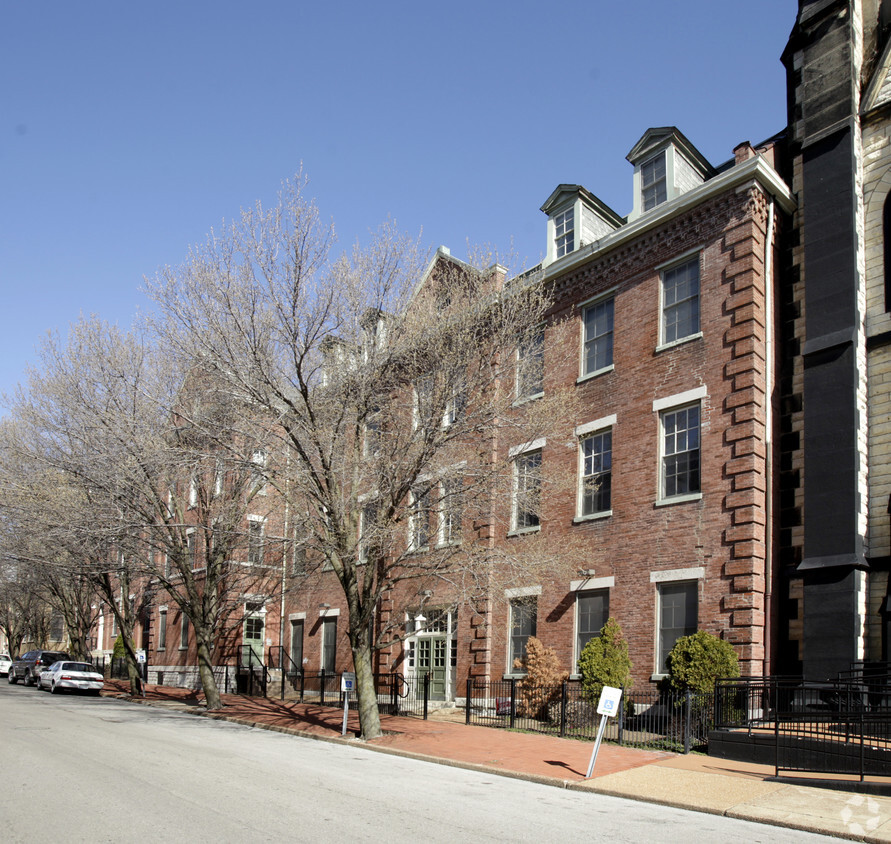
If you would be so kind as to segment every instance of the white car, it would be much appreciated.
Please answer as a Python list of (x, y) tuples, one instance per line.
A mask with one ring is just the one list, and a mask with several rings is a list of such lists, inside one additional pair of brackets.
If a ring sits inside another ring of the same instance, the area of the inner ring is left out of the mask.
[(7, 676), (10, 670), (12, 663), (10, 655), (5, 653), (0, 653), (0, 676)]
[(98, 696), (104, 684), (104, 677), (89, 663), (66, 661), (57, 661), (47, 669), (41, 672), (37, 681), (38, 690), (48, 689), (52, 694), (67, 690), (83, 691)]

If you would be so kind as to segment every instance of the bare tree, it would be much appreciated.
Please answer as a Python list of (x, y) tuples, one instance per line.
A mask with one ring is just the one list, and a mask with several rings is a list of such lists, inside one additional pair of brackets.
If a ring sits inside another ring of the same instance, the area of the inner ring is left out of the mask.
[(193, 251), (183, 267), (164, 270), (148, 287), (164, 315), (165, 347), (212, 369), (244, 408), (261, 408), (269, 426), (263, 436), (288, 458), (275, 482), (296, 515), (306, 565), (338, 580), (349, 612), (349, 637), (356, 674), (362, 736), (372, 738), (381, 733), (371, 654), (400, 636), (399, 602), (416, 601), (419, 592), (447, 582), (457, 598), (485, 600), (496, 577), (508, 580), (524, 567), (555, 558), (553, 550), (519, 536), (509, 552), (495, 546), (494, 535), (516, 518), (516, 509), (499, 506), (509, 489), (532, 524), (544, 482), (531, 464), (522, 489), (516, 489), (513, 445), (529, 444), (567, 421), (566, 395), (541, 397), (542, 326), (549, 310), (549, 297), (534, 273), (508, 280), (506, 270), (492, 261), (459, 261), (442, 251), (426, 265), (414, 243), (385, 225), (364, 249), (357, 247), (348, 255), (334, 255), (332, 229), (322, 224), (316, 207), (303, 196), (303, 181), (286, 183), (277, 204), (267, 210), (258, 204)]
[(132, 668), (135, 663), (133, 632), (137, 609), (129, 600), (131, 588), (166, 594), (190, 620), (196, 642), (199, 674), (209, 709), (222, 706), (213, 669), (214, 649), (243, 593), (270, 592), (278, 583), (271, 553), (263, 565), (250, 565), (245, 553), (250, 541), (245, 515), (258, 493), (256, 456), (259, 447), (253, 431), (241, 432), (233, 425), (232, 396), (219, 389), (201, 366), (178, 367), (149, 336), (134, 331), (125, 332), (90, 318), (73, 325), (66, 343), (52, 336), (42, 347), (41, 369), (30, 372), (28, 392), (21, 390), (13, 407), (13, 418), (31, 433), (33, 458), (66, 475), (90, 518), (78, 522), (98, 529), (89, 536), (94, 548), (106, 550), (92, 568), (93, 580), (102, 590), (118, 620)]

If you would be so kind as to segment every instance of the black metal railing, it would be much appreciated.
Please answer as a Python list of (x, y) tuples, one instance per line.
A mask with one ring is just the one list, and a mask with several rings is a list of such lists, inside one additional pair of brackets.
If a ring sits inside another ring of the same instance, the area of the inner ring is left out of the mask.
[(252, 696), (266, 696), (269, 678), (269, 672), (260, 655), (249, 645), (241, 645), (238, 650), (236, 673), (236, 693)]
[[(490, 681), (468, 679), (467, 684), (466, 723), (523, 730), (574, 738), (595, 739), (600, 721), (596, 701), (586, 696), (579, 680), (570, 680), (551, 686), (533, 685), (522, 679)], [(609, 721), (603, 738), (626, 746), (686, 752), (706, 744), (709, 729), (713, 727), (713, 695), (709, 693), (642, 691), (627, 690), (623, 695), (623, 703), (617, 716)]]
[(799, 678), (744, 678), (718, 681), (715, 691), (715, 725), (717, 729), (735, 731), (745, 730), (751, 735), (758, 732), (762, 740), (772, 741), (776, 772), (805, 772), (865, 775), (891, 775), (891, 678), (877, 669), (864, 671), (862, 666), (855, 665), (850, 671), (841, 672), (838, 679), (824, 682), (807, 682)]

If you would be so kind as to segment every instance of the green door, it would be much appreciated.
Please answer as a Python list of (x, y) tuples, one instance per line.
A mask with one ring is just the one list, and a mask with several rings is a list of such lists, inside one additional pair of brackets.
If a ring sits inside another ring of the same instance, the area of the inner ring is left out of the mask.
[(243, 664), (248, 665), (263, 665), (264, 655), (265, 615), (261, 614), (247, 615), (244, 620), (243, 639)]
[(446, 677), (447, 637), (441, 637), (429, 637), (419, 638), (417, 642), (418, 652), (417, 672), (419, 679), (430, 673), (430, 700), (446, 700)]

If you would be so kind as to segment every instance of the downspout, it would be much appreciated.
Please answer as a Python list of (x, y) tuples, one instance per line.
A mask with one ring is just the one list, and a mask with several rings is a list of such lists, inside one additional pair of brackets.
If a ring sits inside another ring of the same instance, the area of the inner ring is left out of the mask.
[(769, 205), (765, 249), (765, 320), (766, 324), (765, 429), (766, 462), (765, 469), (765, 593), (763, 675), (770, 676), (772, 668), (774, 602), (773, 597), (773, 569), (774, 559), (773, 536), (773, 506), (774, 484), (773, 470), (774, 376), (774, 309), (773, 252), (775, 203), (772, 197)]

